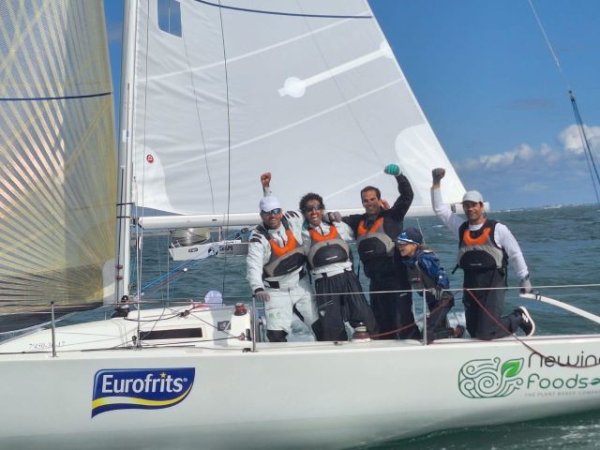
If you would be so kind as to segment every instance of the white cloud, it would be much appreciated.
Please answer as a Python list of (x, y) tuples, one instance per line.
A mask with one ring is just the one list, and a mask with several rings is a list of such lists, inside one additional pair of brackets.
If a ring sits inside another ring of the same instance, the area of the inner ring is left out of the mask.
[[(584, 149), (583, 148), (579, 127), (576, 125), (571, 125), (561, 132), (558, 137), (565, 151), (579, 155), (583, 153)], [(600, 126), (584, 126), (584, 130), (589, 142), (592, 146), (596, 143), (600, 142)]]
[[(577, 125), (572, 125), (559, 132), (558, 139), (563, 148), (557, 150), (545, 143), (541, 144), (539, 148), (535, 148), (528, 144), (524, 143), (510, 150), (490, 155), (483, 155), (455, 163), (456, 169), (460, 171), (473, 171), (503, 169), (518, 167), (533, 166), (538, 169), (545, 164), (554, 165), (562, 161), (581, 160), (583, 151), (582, 142)], [(584, 126), (585, 131), (592, 148), (600, 145), (600, 126)]]
[[(546, 143), (535, 145), (524, 143), (504, 152), (470, 158), (453, 164), (467, 189), (478, 189), (491, 204), (493, 209), (511, 209), (523, 207), (573, 203), (589, 203), (595, 201), (593, 186), (590, 179), (589, 167), (582, 152), (578, 128), (574, 125), (565, 128), (558, 133), (553, 145)], [(598, 158), (600, 149), (600, 126), (587, 126), (585, 129), (592, 151)]]
[(506, 168), (516, 164), (532, 160), (539, 154), (541, 154), (541, 150), (535, 150), (527, 144), (521, 144), (515, 149), (501, 153), (489, 155), (483, 155), (473, 159), (468, 159), (460, 163), (456, 164), (457, 168), (461, 168), (467, 170), (478, 170), (482, 168), (487, 169)]

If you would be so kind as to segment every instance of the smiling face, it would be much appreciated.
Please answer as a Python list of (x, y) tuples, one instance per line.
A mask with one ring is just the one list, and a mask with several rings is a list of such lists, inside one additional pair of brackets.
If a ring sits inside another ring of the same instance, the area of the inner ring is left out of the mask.
[(323, 205), (316, 199), (312, 199), (307, 201), (302, 211), (305, 218), (314, 228), (320, 225), (322, 221)]
[(381, 209), (380, 199), (377, 195), (377, 191), (369, 189), (365, 191), (361, 194), (362, 203), (364, 208), (367, 215), (378, 215)]
[(462, 203), (464, 212), (468, 220), (469, 224), (475, 225), (483, 223), (485, 221), (484, 208), (483, 204), (479, 202), (466, 201)]
[(396, 243), (396, 247), (403, 258), (407, 258), (412, 257), (415, 253), (417, 249), (417, 244), (410, 243), (401, 241)]
[(270, 211), (260, 211), (261, 218), (265, 225), (270, 229), (277, 229), (280, 227), (283, 216), (283, 212), (282, 212), (281, 208), (277, 208)]

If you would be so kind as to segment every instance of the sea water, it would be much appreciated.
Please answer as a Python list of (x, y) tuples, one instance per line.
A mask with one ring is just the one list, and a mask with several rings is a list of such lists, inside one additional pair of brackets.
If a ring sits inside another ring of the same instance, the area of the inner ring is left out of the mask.
[[(519, 242), (528, 265), (533, 285), (545, 296), (561, 300), (600, 315), (600, 206), (586, 206), (571, 206), (498, 212), (489, 216), (507, 225)], [(445, 449), (600, 449), (600, 411), (589, 413), (506, 425), (453, 430), (361, 448), (380, 449)], [(144, 298), (164, 300), (168, 298), (181, 300), (202, 298), (209, 290), (221, 290), (227, 303), (250, 300), (250, 291), (245, 280), (244, 257), (214, 257), (202, 261), (179, 263), (169, 261), (167, 254), (168, 236), (144, 236), (140, 290)], [(536, 322), (537, 334), (600, 332), (600, 326), (565, 311), (542, 303), (520, 299), (516, 288), (507, 293), (507, 311), (521, 304), (526, 305)], [(435, 217), (427, 218), (407, 218), (404, 226), (414, 226), (421, 229), (427, 244), (436, 252), (449, 273), (455, 265), (457, 239)], [(451, 288), (460, 288), (462, 272), (450, 274)], [(518, 286), (518, 280), (514, 273), (509, 271), (509, 286)], [(457, 290), (457, 310), (461, 307), (461, 292)], [(416, 295), (415, 308), (419, 312), (421, 302)], [(360, 273), (364, 288), (368, 288), (368, 282)], [(430, 383), (430, 388), (435, 390), (434, 383)], [(597, 286), (576, 287), (589, 284)], [(300, 325), (297, 333), (303, 333)]]

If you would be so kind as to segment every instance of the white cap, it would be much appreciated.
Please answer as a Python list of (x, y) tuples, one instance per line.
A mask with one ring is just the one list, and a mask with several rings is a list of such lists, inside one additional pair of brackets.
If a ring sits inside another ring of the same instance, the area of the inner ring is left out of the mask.
[(211, 290), (206, 293), (206, 294), (204, 298), (205, 303), (210, 304), (222, 304), (223, 300), (221, 292), (216, 290)]
[(274, 209), (281, 208), (281, 205), (278, 199), (274, 196), (266, 196), (261, 199), (259, 203), (259, 207), (260, 211), (264, 211), (266, 212), (270, 211)]
[(467, 191), (464, 195), (462, 201), (463, 203), (466, 202), (483, 203), (483, 198), (480, 192), (479, 192), (475, 190), (470, 190), (472, 191)]

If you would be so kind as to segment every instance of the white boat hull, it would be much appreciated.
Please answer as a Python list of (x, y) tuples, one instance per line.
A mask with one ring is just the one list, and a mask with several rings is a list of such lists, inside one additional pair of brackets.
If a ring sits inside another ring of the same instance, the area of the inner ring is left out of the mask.
[[(528, 338), (526, 343), (546, 357), (535, 354), (514, 338), (492, 341), (443, 340), (427, 346), (415, 341), (375, 341), (363, 343), (341, 343), (298, 342), (283, 344), (258, 344), (256, 353), (237, 348), (205, 348), (191, 347), (128, 349), (97, 352), (59, 352), (58, 357), (42, 354), (0, 355), (0, 395), (2, 399), (0, 448), (145, 448), (200, 448), (204, 449), (257, 448), (341, 448), (411, 436), (444, 429), (519, 421), (600, 408), (600, 374), (596, 368), (560, 368), (555, 361), (592, 365), (600, 361), (600, 335)], [(189, 395), (173, 406), (159, 409), (114, 409), (92, 415), (95, 377), (102, 370), (168, 371), (175, 368), (190, 368), (195, 374)]]

